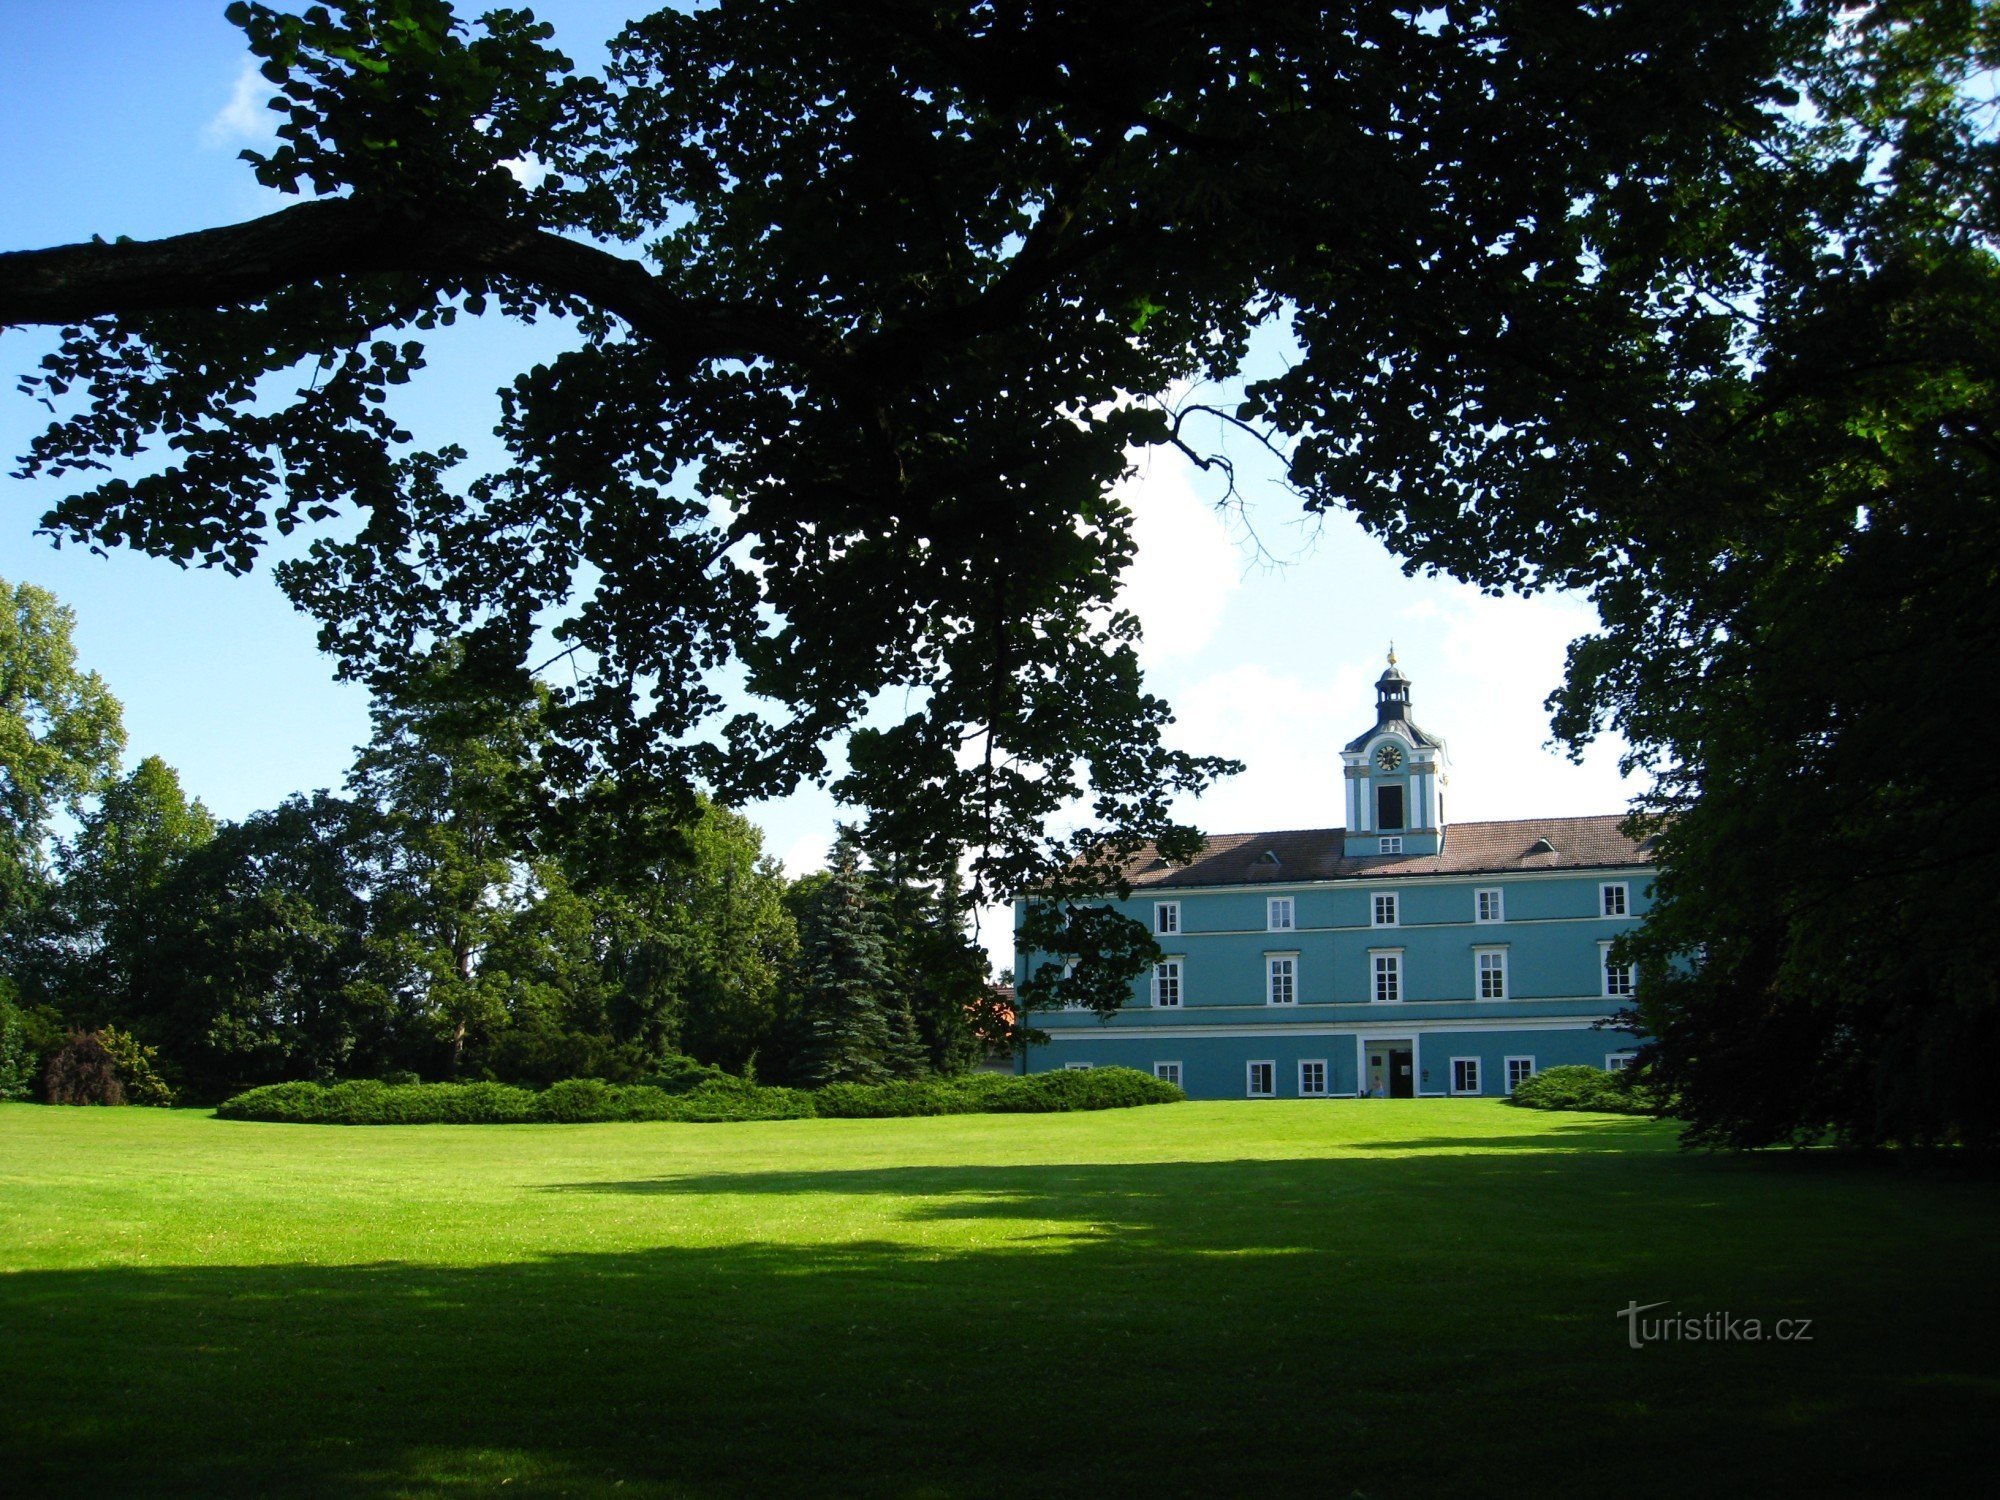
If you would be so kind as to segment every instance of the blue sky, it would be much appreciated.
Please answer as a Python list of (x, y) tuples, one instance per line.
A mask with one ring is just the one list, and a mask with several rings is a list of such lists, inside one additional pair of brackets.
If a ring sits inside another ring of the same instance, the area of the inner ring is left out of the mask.
[[(1217, 513), (1215, 485), (1174, 455), (1145, 457), (1124, 492), (1137, 517), (1140, 554), (1127, 594), (1148, 629), (1144, 653), (1154, 687), (1177, 706), (1183, 743), (1246, 761), (1247, 772), (1186, 811), (1211, 832), (1325, 826), (1341, 820), (1337, 747), (1372, 719), (1372, 684), (1391, 638), (1413, 683), (1416, 718), (1451, 744), (1451, 813), (1461, 820), (1618, 811), (1629, 797), (1613, 745), (1597, 746), (1579, 767), (1548, 749), (1543, 700), (1560, 678), (1564, 645), (1594, 622), (1586, 605), (1568, 599), (1491, 599), (1447, 580), (1409, 579), (1380, 545), (1341, 519), (1307, 525), (1282, 490), (1252, 482), (1244, 521)], [(0, 250), (104, 236), (154, 237), (253, 217), (285, 201), (259, 188), (235, 154), (264, 130), (258, 83), (219, 0), (0, 0)], [(76, 610), (79, 653), (125, 704), (131, 758), (159, 753), (218, 815), (236, 818), (296, 791), (338, 784), (367, 728), (365, 694), (335, 681), (307, 620), (293, 612), (264, 571), (239, 580), (143, 558), (53, 548), (34, 528), (59, 489), (0, 477), (0, 577), (44, 585)], [(410, 420), (419, 437), (482, 438), (491, 425), (493, 375), (560, 347), (558, 330), (517, 330), (492, 319), (432, 347), (432, 368), (414, 392)], [(839, 811), (813, 790), (748, 809), (794, 872), (817, 865)], [(37, 428), (36, 409), (12, 389), (48, 343), (39, 330), (0, 334), (0, 446), (11, 460)], [(534, 6), (579, 65), (590, 66), (634, 4), (564, 0)], [(989, 924), (989, 944), (1004, 964), (1004, 924)]]

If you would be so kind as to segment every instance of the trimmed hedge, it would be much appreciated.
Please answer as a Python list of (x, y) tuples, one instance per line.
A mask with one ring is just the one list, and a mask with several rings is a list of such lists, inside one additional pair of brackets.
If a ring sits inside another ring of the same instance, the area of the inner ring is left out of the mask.
[(1509, 1103), (1530, 1108), (1636, 1114), (1652, 1114), (1657, 1108), (1657, 1098), (1631, 1070), (1609, 1071), (1586, 1065), (1564, 1065), (1537, 1073), (1517, 1084), (1509, 1096)]
[(950, 1114), (1097, 1110), (1183, 1100), (1181, 1089), (1133, 1069), (1100, 1068), (1044, 1073), (1024, 1078), (990, 1074), (870, 1085), (836, 1084), (812, 1092), (759, 1085), (724, 1074), (702, 1077), (681, 1093), (653, 1084), (617, 1085), (594, 1079), (569, 1079), (540, 1092), (498, 1083), (403, 1084), (361, 1079), (332, 1085), (296, 1081), (255, 1088), (226, 1101), (215, 1113), (225, 1119), (322, 1124), (475, 1124), (588, 1123), (637, 1120), (715, 1122), (825, 1117), (872, 1118)]

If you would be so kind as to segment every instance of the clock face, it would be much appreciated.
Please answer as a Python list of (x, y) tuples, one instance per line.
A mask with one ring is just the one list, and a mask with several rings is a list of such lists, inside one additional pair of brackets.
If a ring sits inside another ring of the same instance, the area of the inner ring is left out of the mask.
[(1402, 765), (1403, 754), (1400, 748), (1392, 744), (1385, 744), (1378, 749), (1375, 756), (1376, 763), (1383, 772), (1394, 772)]

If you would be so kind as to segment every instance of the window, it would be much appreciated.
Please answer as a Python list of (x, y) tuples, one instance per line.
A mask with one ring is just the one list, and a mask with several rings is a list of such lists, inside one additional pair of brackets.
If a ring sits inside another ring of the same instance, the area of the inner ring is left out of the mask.
[(1405, 826), (1405, 789), (1399, 785), (1385, 785), (1377, 788), (1377, 827), (1381, 830), (1402, 830)]
[(1476, 1057), (1455, 1057), (1451, 1060), (1452, 1070), (1452, 1093), (1461, 1095), (1481, 1093), (1480, 1060)]
[(1390, 951), (1372, 951), (1373, 999), (1377, 1004), (1401, 1001), (1401, 972), (1402, 954), (1400, 950)]
[(1275, 1064), (1273, 1060), (1248, 1062), (1246, 1072), (1246, 1091), (1248, 1097), (1275, 1097)]
[(1534, 1056), (1510, 1056), (1505, 1059), (1507, 1086), (1510, 1094), (1523, 1082), (1534, 1076), (1537, 1071)]
[(1626, 882), (1600, 884), (1600, 909), (1602, 917), (1613, 918), (1628, 916), (1628, 888)]
[(1499, 888), (1483, 888), (1475, 891), (1475, 920), (1479, 923), (1500, 923), (1505, 921), (1503, 889)]
[(1093, 1064), (1088, 1062), (1069, 1062), (1064, 1064), (1064, 1069), (1072, 1071), (1086, 1071), (1092, 1069)]
[(1325, 1060), (1304, 1060), (1299, 1063), (1299, 1096), (1304, 1097), (1324, 1097), (1327, 1093), (1327, 1066)]
[(1630, 996), (1634, 993), (1636, 980), (1636, 966), (1630, 963), (1616, 963), (1610, 958), (1611, 943), (1605, 942), (1599, 944), (1600, 951), (1603, 995), (1608, 998), (1621, 998)]
[(1267, 931), (1292, 931), (1295, 924), (1294, 898), (1290, 897), (1273, 897), (1267, 899)]
[[(1061, 979), (1067, 981), (1073, 977), (1077, 966), (1077, 960), (1071, 959), (1063, 962), (1062, 966)], [(1085, 1002), (1075, 999), (1068, 999), (1063, 1002), (1062, 1008), (1066, 1011), (1081, 1011), (1089, 1009)]]
[(1178, 1061), (1158, 1061), (1153, 1064), (1154, 1077), (1178, 1087), (1182, 1085), (1182, 1064)]
[(1401, 836), (1392, 837), (1382, 837), (1379, 841), (1379, 852), (1384, 855), (1404, 853), (1404, 842)]
[(1504, 1000), (1508, 998), (1508, 973), (1507, 950), (1503, 948), (1475, 949), (1476, 985), (1475, 994), (1479, 1000)]
[(1182, 1002), (1182, 960), (1177, 957), (1165, 959), (1154, 967), (1153, 1002), (1156, 1007), (1179, 1007)]
[(1629, 1051), (1607, 1054), (1605, 1061), (1605, 1067), (1607, 1071), (1621, 1071), (1631, 1066), (1636, 1060), (1636, 1053)]
[(1372, 925), (1378, 927), (1391, 927), (1399, 925), (1399, 896), (1395, 893), (1377, 893), (1372, 896)]
[(1160, 934), (1177, 934), (1181, 931), (1180, 912), (1180, 902), (1155, 902), (1155, 933)]
[(1267, 1003), (1274, 1005), (1291, 1005), (1297, 1002), (1297, 955), (1267, 955)]

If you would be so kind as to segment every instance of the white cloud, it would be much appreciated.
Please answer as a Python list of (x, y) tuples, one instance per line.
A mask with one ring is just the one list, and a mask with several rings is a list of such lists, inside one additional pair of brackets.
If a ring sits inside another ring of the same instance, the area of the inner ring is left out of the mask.
[[(1596, 623), (1588, 605), (1573, 599), (1490, 598), (1454, 584), (1431, 582), (1425, 596), (1398, 612), (1396, 642), (1400, 665), (1413, 681), (1413, 716), (1424, 728), (1447, 739), (1451, 761), (1447, 820), (1467, 821), (1621, 811), (1637, 788), (1617, 774), (1618, 742), (1595, 745), (1579, 766), (1551, 748), (1544, 699), (1561, 679), (1567, 643)], [(1170, 695), (1178, 717), (1169, 739), (1178, 748), (1240, 759), (1247, 769), (1177, 811), (1211, 833), (1336, 826), (1344, 819), (1340, 748), (1372, 723), (1381, 647), (1374, 641), (1325, 637), (1315, 643), (1326, 666), (1310, 677), (1285, 664), (1243, 663), (1176, 687)]]
[(1122, 584), (1119, 603), (1137, 615), (1145, 629), (1141, 657), (1148, 665), (1192, 655), (1207, 645), (1216, 633), (1231, 595), (1241, 584), (1245, 560), (1217, 509), (1198, 493), (1183, 462), (1163, 455), (1141, 456), (1138, 471), (1119, 488), (1118, 496), (1133, 513), (1137, 552)]
[(1180, 810), (1210, 833), (1338, 825), (1343, 815), (1338, 748), (1367, 724), (1372, 698), (1369, 674), (1358, 663), (1335, 665), (1321, 681), (1310, 683), (1254, 662), (1213, 674), (1177, 691), (1172, 700), (1178, 719), (1168, 735), (1174, 747), (1242, 760), (1246, 770)]
[(202, 132), (203, 142), (212, 148), (247, 144), (270, 138), (273, 128), (273, 114), (265, 106), (274, 91), (261, 74), (257, 60), (250, 57), (241, 65), (228, 102), (208, 121)]

